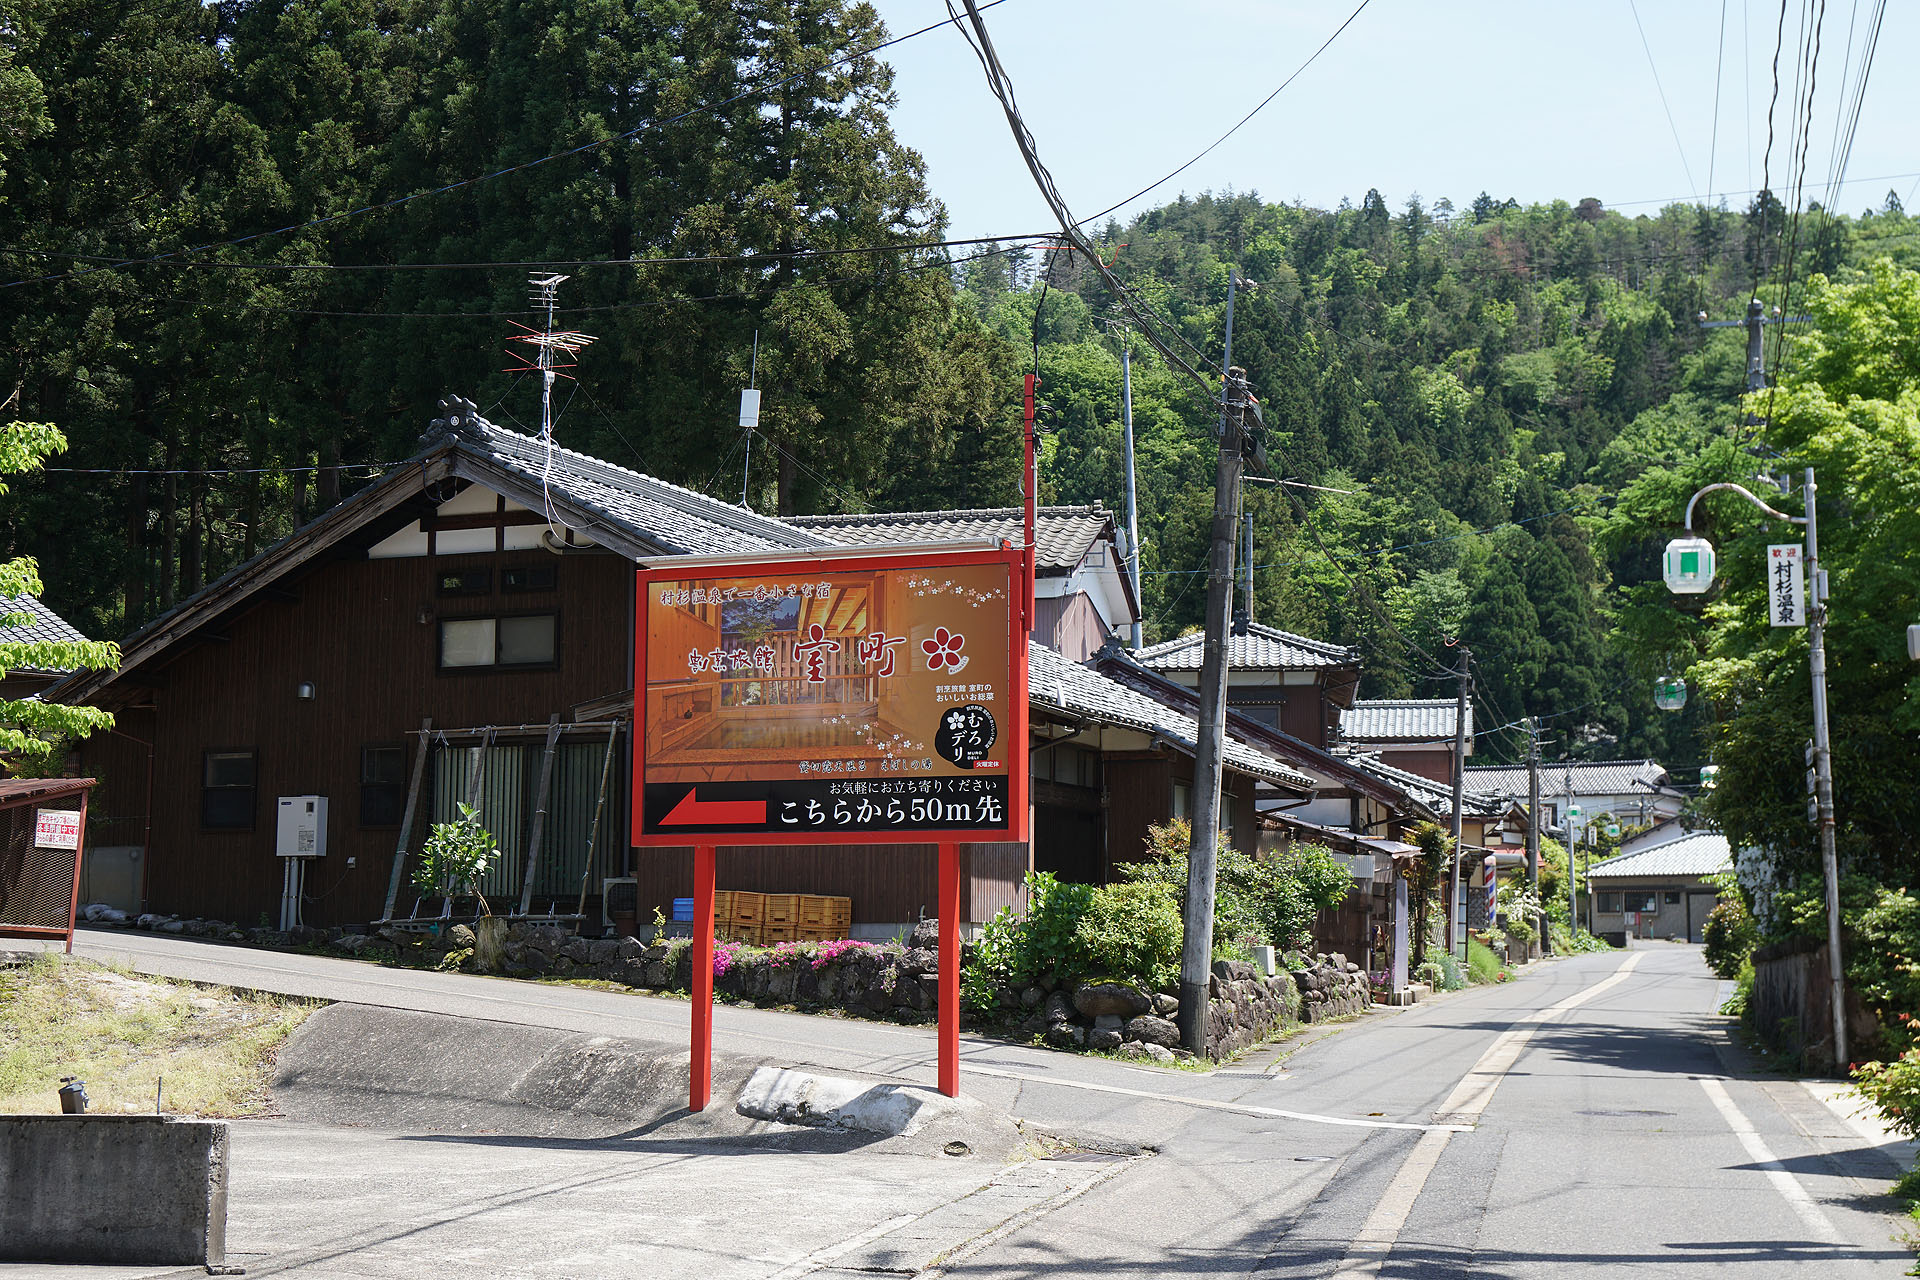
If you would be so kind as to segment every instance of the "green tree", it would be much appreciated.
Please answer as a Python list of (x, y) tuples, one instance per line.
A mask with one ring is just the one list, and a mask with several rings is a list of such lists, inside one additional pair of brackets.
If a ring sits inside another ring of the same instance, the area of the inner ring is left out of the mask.
[[(98, 729), (110, 729), (114, 723), (112, 714), (93, 707), (64, 705), (31, 699), (0, 699), (0, 748), (12, 772), (29, 775), (57, 768), (65, 740), (85, 737)], [(9, 641), (0, 644), (0, 677), (22, 668), (48, 670), (109, 669), (119, 665), (119, 648), (115, 643), (90, 641)], [(0, 475), (25, 473), (39, 468), (46, 457), (67, 447), (64, 436), (52, 425), (12, 421), (0, 433)], [(0, 599), (9, 602), (40, 595), (43, 589), (36, 562), (30, 557), (16, 557), (0, 563)], [(0, 626), (25, 626), (34, 622), (34, 615), (0, 607)], [(7, 487), (0, 483), (0, 496), (6, 495)]]

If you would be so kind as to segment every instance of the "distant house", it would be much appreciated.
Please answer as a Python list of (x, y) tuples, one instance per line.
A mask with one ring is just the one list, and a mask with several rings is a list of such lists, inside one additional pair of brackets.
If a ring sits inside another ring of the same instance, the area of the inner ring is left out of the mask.
[[(11, 625), (0, 625), (0, 644), (84, 642), (88, 638), (37, 598), (28, 595), (12, 596), (0, 595), (0, 618), (25, 615), (23, 619)], [(19, 699), (37, 695), (70, 674), (70, 669), (54, 666), (24, 666), (8, 669), (0, 679), (0, 698)]]
[[(1036, 525), (1036, 616), (1032, 630), (1033, 639), (1073, 661), (1083, 661), (1139, 618), (1139, 606), (1125, 570), (1114, 515), (1099, 505), (1039, 507)], [(789, 517), (787, 523), (843, 545), (875, 545), (959, 541), (1003, 540), (1018, 545), (1024, 541), (1023, 513), (1018, 507), (924, 512)]]
[(1604, 937), (1703, 941), (1705, 921), (1720, 893), (1717, 887), (1706, 883), (1706, 877), (1733, 871), (1734, 864), (1728, 840), (1716, 831), (1684, 832), (1595, 864), (1589, 869), (1590, 908), (1589, 931)]
[[(1562, 827), (1569, 795), (1582, 810), (1587, 823), (1604, 814), (1626, 825), (1651, 826), (1678, 814), (1687, 797), (1674, 786), (1666, 768), (1650, 758), (1627, 760), (1542, 763), (1538, 772), (1544, 829)], [(1524, 765), (1467, 766), (1467, 785), (1497, 792), (1526, 804), (1529, 793), (1528, 768)]]
[[(1459, 705), (1454, 698), (1434, 699), (1358, 699), (1339, 713), (1339, 738), (1344, 745), (1357, 752), (1377, 755), (1384, 763), (1451, 785)], [(1469, 702), (1465, 715), (1463, 756), (1471, 757), (1474, 749), (1473, 713)]]
[[(1323, 750), (1333, 744), (1339, 714), (1353, 703), (1362, 670), (1359, 649), (1325, 642), (1255, 622), (1227, 639), (1228, 703), (1233, 710)], [(1204, 636), (1197, 633), (1143, 648), (1133, 657), (1141, 665), (1191, 689), (1198, 687), (1203, 662)]]

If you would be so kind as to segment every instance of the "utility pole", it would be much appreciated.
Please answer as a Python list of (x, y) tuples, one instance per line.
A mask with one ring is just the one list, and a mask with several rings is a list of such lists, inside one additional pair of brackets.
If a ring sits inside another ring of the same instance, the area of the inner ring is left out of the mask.
[(1574, 860), (1575, 830), (1572, 812), (1574, 798), (1571, 771), (1571, 761), (1569, 757), (1565, 770), (1565, 805), (1563, 812), (1566, 849), (1570, 931), (1577, 931), (1579, 927), (1575, 881), (1575, 864)]
[(1460, 883), (1460, 861), (1462, 856), (1465, 728), (1471, 651), (1461, 644), (1457, 671), (1456, 726), (1454, 737), (1451, 828), (1452, 844), (1448, 937), (1449, 948), (1463, 962), (1466, 958), (1466, 911)]
[[(1540, 759), (1540, 747), (1537, 722), (1530, 716), (1524, 721), (1529, 740), (1528, 761), (1529, 785), (1527, 850), (1529, 888), (1534, 900), (1538, 900), (1540, 862), (1539, 827), (1541, 800), (1539, 771)], [(1542, 955), (1550, 954), (1551, 950), (1550, 934), (1544, 911), (1537, 908), (1536, 926)]]
[[(1138, 536), (1135, 456), (1130, 369), (1130, 337), (1123, 341), (1123, 416), (1125, 445), (1127, 517), (1127, 542), (1128, 570), (1137, 608), (1141, 607), (1140, 568), (1140, 553)], [(1137, 650), (1143, 647), (1143, 622), (1137, 615), (1132, 624), (1132, 647)]]
[(1221, 436), (1212, 522), (1195, 762), (1194, 805), (1185, 906), (1178, 1023), (1183, 1046), (1198, 1055), (1206, 1052), (1215, 896), (1216, 856), (1226, 711), (1227, 643), (1232, 602), (1235, 529), (1243, 463), (1243, 417), (1250, 399), (1244, 371), (1231, 365), (1232, 329), (1237, 272), (1230, 272), (1225, 323), (1225, 378), (1222, 390)]
[(1253, 565), (1253, 516), (1249, 511), (1241, 515), (1243, 545), (1241, 553), (1241, 591), (1233, 611), (1232, 632), (1236, 635), (1244, 635), (1248, 633), (1252, 619)]
[(1835, 817), (1824, 633), (1828, 595), (1824, 573), (1819, 568), (1816, 503), (1817, 491), (1814, 468), (1805, 469), (1804, 497), (1809, 599), (1807, 612), (1813, 704), (1816, 812), (1826, 892), (1834, 1062), (1836, 1072), (1846, 1072), (1849, 1061), (1841, 941)]

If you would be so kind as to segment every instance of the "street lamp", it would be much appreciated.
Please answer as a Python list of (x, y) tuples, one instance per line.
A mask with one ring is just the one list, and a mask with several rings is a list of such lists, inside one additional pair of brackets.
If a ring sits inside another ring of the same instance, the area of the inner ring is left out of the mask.
[[(1686, 535), (1668, 543), (1663, 576), (1675, 594), (1700, 594), (1712, 585), (1714, 564), (1712, 545), (1692, 531), (1695, 506), (1707, 494), (1722, 490), (1734, 492), (1770, 518), (1804, 527), (1808, 587), (1805, 615), (1810, 648), (1814, 734), (1812, 748), (1815, 790), (1815, 807), (1826, 887), (1830, 984), (1835, 1067), (1843, 1071), (1848, 1060), (1841, 947), (1837, 857), (1824, 638), (1828, 598), (1826, 575), (1819, 569), (1815, 474), (1811, 466), (1804, 471), (1804, 516), (1793, 516), (1773, 508), (1738, 483), (1724, 482), (1701, 487), (1689, 500), (1685, 513)], [(1795, 625), (1800, 601), (1792, 600), (1793, 609), (1776, 611), (1775, 625)]]
[(1663, 711), (1679, 711), (1685, 707), (1688, 695), (1687, 687), (1683, 679), (1672, 677), (1665, 677), (1656, 681), (1654, 687), (1654, 698), (1656, 706)]

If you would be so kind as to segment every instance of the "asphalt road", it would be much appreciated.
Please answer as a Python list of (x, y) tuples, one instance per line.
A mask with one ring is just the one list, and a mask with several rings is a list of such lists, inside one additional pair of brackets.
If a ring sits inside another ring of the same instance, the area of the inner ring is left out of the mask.
[[(1153, 1145), (1158, 1154), (1034, 1188), (994, 1191), (924, 1157), (889, 1161), (881, 1196), (843, 1167), (878, 1153), (822, 1151), (805, 1157), (817, 1177), (773, 1179), (785, 1192), (769, 1203), (768, 1182), (735, 1159), (678, 1163), (668, 1203), (725, 1203), (718, 1218), (740, 1237), (714, 1275), (872, 1275), (874, 1266), (974, 1277), (1229, 1275), (1551, 1277), (1565, 1275), (1800, 1277), (1901, 1276), (1913, 1262), (1883, 1192), (1895, 1162), (1799, 1082), (1749, 1071), (1714, 1011), (1720, 991), (1695, 948), (1662, 944), (1633, 952), (1552, 961), (1515, 982), (1369, 1016), (1205, 1075), (1140, 1067), (970, 1038), (963, 1042), (963, 1090), (1049, 1130)], [(335, 999), (684, 1045), (689, 1007), (680, 1001), (551, 985), (384, 969), (353, 961), (264, 953), (136, 933), (86, 931), (75, 950), (149, 972)], [(932, 1030), (723, 1006), (715, 1014), (718, 1050), (745, 1059), (932, 1081)], [(606, 1245), (599, 1260), (626, 1270), (647, 1260), (685, 1264), (667, 1228), (686, 1212), (638, 1227), (653, 1249)], [(847, 1214), (842, 1238), (820, 1224), (865, 1196), (873, 1211)], [(483, 1176), (485, 1148), (465, 1147), (457, 1158)], [(349, 1274), (350, 1249), (313, 1274)], [(573, 1249), (568, 1265), (594, 1271), (594, 1251)], [(482, 1212), (466, 1229), (499, 1238)], [(374, 1234), (401, 1242), (424, 1227)], [(391, 1144), (371, 1159), (403, 1160)], [(529, 1225), (525, 1210), (499, 1227)]]

